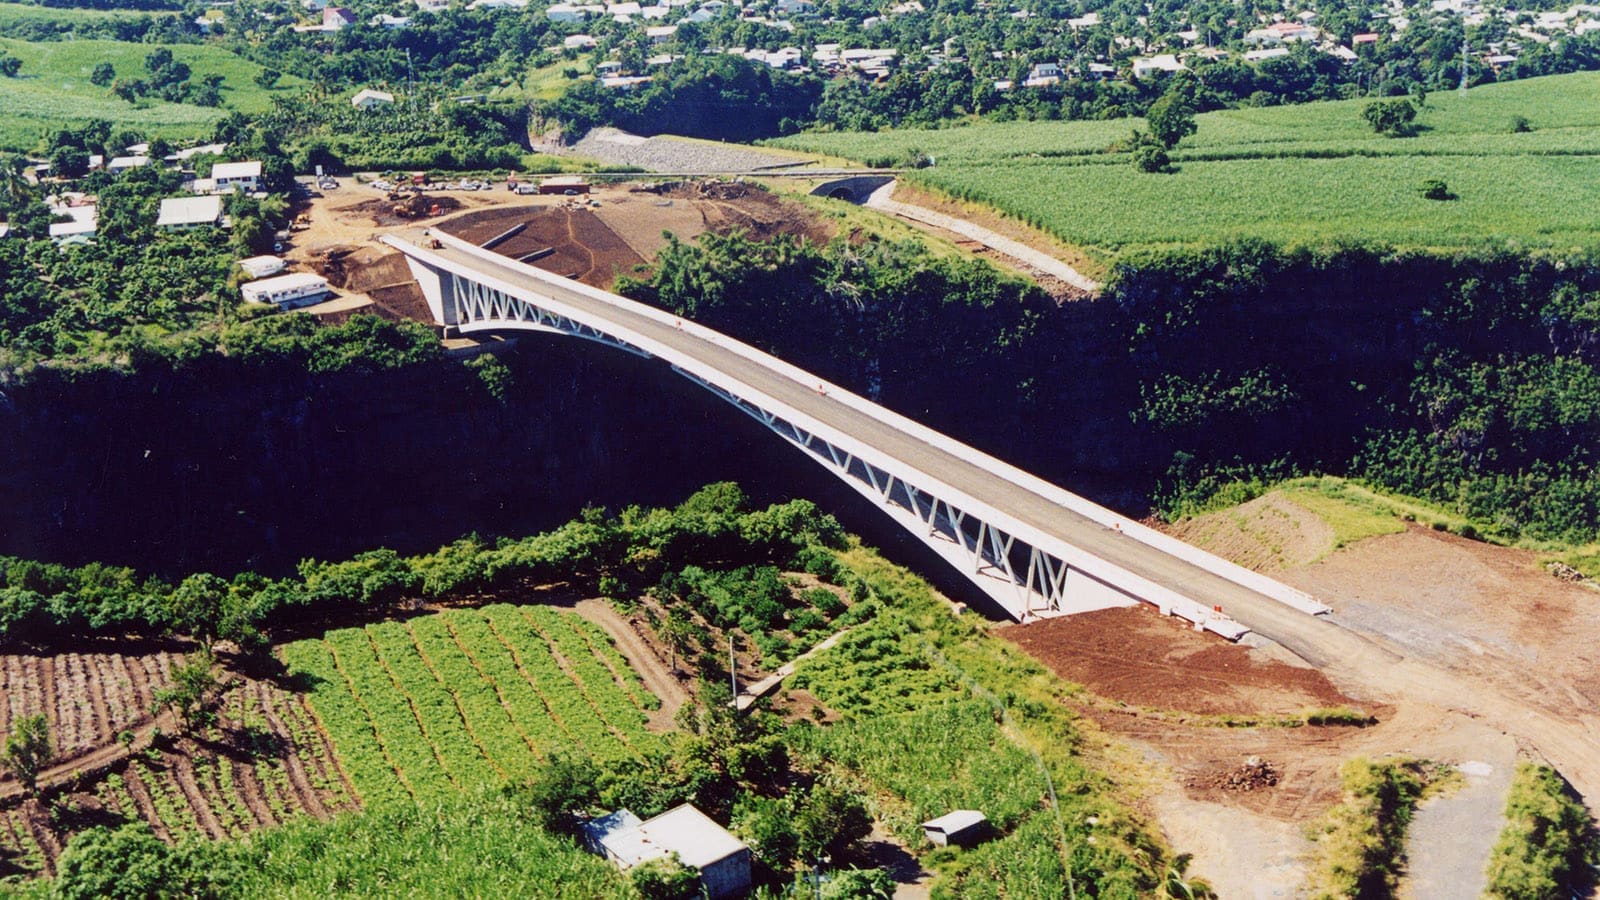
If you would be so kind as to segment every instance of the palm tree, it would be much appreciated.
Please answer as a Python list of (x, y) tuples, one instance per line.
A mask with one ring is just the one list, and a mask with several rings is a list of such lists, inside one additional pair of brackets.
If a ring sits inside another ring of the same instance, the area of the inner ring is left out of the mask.
[(29, 163), (25, 157), (13, 154), (6, 157), (0, 164), (0, 194), (5, 200), (5, 208), (12, 211), (19, 210), (30, 202), (35, 196), (35, 188), (24, 175)]

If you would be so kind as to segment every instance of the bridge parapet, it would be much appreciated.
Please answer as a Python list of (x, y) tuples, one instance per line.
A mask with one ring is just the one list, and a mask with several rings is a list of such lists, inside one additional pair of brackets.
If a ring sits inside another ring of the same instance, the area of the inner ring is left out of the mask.
[[(1172, 575), (1165, 560), (1312, 614), (1328, 610), (1307, 595), (1154, 531), (725, 335), (679, 319), (666, 312), (516, 262), (444, 233), (434, 235), (440, 246), (432, 251), (388, 236), (383, 239), (439, 285), (441, 320), (465, 331), (512, 329), (547, 331), (581, 337), (669, 362), (674, 368), (756, 419), (882, 508), (1015, 617), (1023, 619), (1143, 601), (1234, 639), (1247, 631), (1187, 586), (1184, 574)], [(1152, 578), (1104, 556), (1129, 557), (1129, 542), (1156, 552)], [(1228, 592), (1210, 584), (1212, 599)], [(1052, 532), (1071, 530), (1073, 541)]]

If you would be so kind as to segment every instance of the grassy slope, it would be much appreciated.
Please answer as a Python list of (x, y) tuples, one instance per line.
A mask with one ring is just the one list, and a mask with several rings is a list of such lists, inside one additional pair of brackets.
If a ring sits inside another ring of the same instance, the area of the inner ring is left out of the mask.
[(0, 22), (44, 21), (69, 23), (82, 22), (98, 22), (112, 20), (123, 20), (176, 15), (169, 11), (146, 11), (111, 9), (106, 10), (62, 7), (47, 7), (22, 3), (0, 2)]
[[(1178, 173), (1150, 176), (1134, 170), (1125, 154), (1102, 152), (1140, 123), (1130, 121), (983, 123), (939, 130), (800, 135), (780, 144), (858, 158), (898, 156), (915, 149), (934, 155), (938, 164), (916, 178), (960, 196), (987, 202), (1108, 259), (1129, 248), (1253, 237), (1305, 243), (1351, 237), (1430, 247), (1459, 247), (1491, 242), (1566, 249), (1596, 247), (1600, 183), (1591, 176), (1600, 147), (1600, 109), (1591, 100), (1600, 90), (1600, 73), (1582, 73), (1480, 87), (1467, 94), (1433, 94), (1418, 120), (1425, 130), (1412, 139), (1375, 136), (1362, 118), (1363, 100), (1215, 112), (1199, 116), (1199, 131), (1174, 154)], [(1422, 200), (1415, 186), (1428, 177), (1445, 179), (1460, 199), (1448, 202)], [(1531, 120), (1532, 133), (1510, 134), (1511, 118), (1520, 114)]]
[(111, 62), (121, 78), (146, 78), (144, 59), (157, 45), (100, 40), (35, 43), (0, 38), (0, 50), (23, 60), (20, 77), (6, 80), (0, 93), (0, 147), (31, 150), (43, 135), (56, 128), (98, 118), (169, 137), (199, 137), (209, 132), (211, 125), (233, 108), (252, 114), (270, 109), (272, 95), (292, 93), (304, 84), (297, 78), (286, 75), (272, 91), (261, 89), (253, 80), (260, 67), (223, 49), (201, 45), (167, 45), (177, 59), (192, 67), (194, 82), (209, 74), (222, 74), (225, 108), (208, 108), (154, 101), (142, 109), (111, 96), (108, 89), (91, 85), (88, 77), (98, 62)]

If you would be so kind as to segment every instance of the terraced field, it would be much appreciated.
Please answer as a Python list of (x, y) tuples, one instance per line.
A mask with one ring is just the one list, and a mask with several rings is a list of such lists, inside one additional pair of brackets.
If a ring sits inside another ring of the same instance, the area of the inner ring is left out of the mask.
[(572, 747), (603, 759), (632, 756), (657, 739), (645, 730), (646, 712), (660, 702), (647, 693), (605, 633), (575, 614), (549, 608), (494, 605), (336, 631), (286, 647), (283, 654), (293, 673), (313, 684), (309, 698), (360, 798), (367, 804), (433, 799), (528, 774), (537, 763), (555, 751)]
[[(225, 693), (216, 725), (197, 735), (193, 746), (182, 751), (144, 749), (89, 768), (76, 784), (53, 796), (55, 812), (12, 795), (0, 802), (0, 875), (50, 872), (65, 843), (65, 834), (96, 824), (143, 819), (162, 837), (237, 837), (256, 829), (311, 815), (321, 817), (355, 806), (355, 798), (304, 699), (267, 682), (239, 680)], [(165, 649), (125, 654), (6, 655), (0, 658), (0, 731), (18, 716), (45, 713), (59, 761), (119, 746), (119, 733), (149, 730), (154, 692), (167, 684), (177, 656)]]

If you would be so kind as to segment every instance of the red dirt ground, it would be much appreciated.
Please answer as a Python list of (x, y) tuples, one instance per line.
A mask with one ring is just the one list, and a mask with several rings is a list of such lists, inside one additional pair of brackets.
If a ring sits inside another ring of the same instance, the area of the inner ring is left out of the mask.
[(1202, 715), (1228, 714), (1235, 715), (1288, 714), (1316, 707), (1360, 705), (1337, 690), (1321, 672), (1266, 658), (1248, 648), (1195, 633), (1182, 619), (1163, 617), (1149, 606), (1105, 610), (1001, 628), (998, 633), (1027, 651), (1065, 679), (1083, 685), (1095, 694), (1134, 706)]

